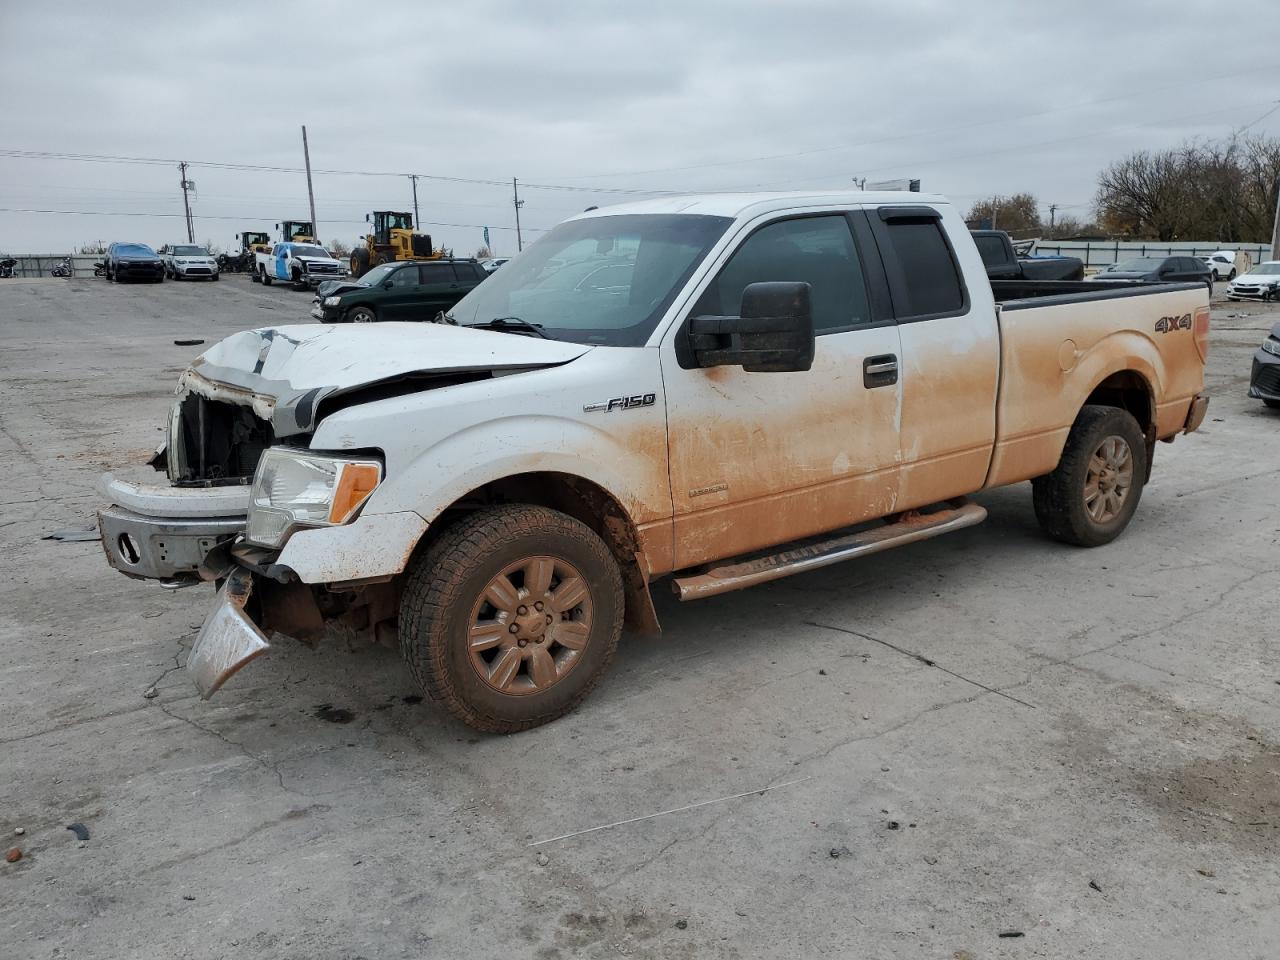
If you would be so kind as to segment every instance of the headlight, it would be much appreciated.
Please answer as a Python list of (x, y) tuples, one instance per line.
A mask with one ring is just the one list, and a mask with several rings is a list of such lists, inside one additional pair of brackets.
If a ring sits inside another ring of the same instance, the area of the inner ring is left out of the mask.
[(1267, 352), (1280, 357), (1280, 341), (1270, 337), (1262, 341), (1262, 349)]
[(322, 304), (327, 307), (337, 307), (340, 303), (341, 297), (339, 295), (325, 297)]
[(264, 452), (259, 462), (252, 486), (245, 538), (253, 543), (269, 547), (279, 547), (295, 528), (340, 525), (350, 520), (382, 479), (382, 463), (366, 459), (347, 459), (299, 452), (277, 447)]

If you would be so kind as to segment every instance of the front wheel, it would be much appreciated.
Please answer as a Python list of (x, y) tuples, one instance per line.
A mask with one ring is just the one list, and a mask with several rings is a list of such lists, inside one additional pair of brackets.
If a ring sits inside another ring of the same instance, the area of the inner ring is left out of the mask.
[(265, 268), (261, 268), (260, 273), (260, 282), (265, 286), (272, 286), (272, 279), (268, 274)]
[(375, 313), (370, 307), (356, 307), (347, 312), (345, 319), (349, 322), (358, 323), (369, 323), (376, 322), (377, 318)]
[(596, 533), (576, 519), (542, 506), (502, 505), (482, 509), (448, 527), (411, 568), (403, 590), (399, 620), (402, 652), (418, 685), (456, 717), (476, 730), (511, 734), (549, 722), (576, 708), (597, 684), (614, 655), (622, 629), (624, 602), (621, 574), (613, 556)]
[(1138, 506), (1147, 473), (1147, 446), (1140, 426), (1131, 414), (1119, 408), (1088, 404), (1082, 410), (1072, 427), (1057, 468), (1051, 473), (1033, 480), (1033, 501), (1037, 519), (1046, 533), (1058, 540), (1080, 546), (1098, 546), (1111, 542), (1123, 532)]
[(1235, 268), (1232, 268), (1229, 273), (1227, 278), (1229, 281), (1235, 279), (1237, 275), (1237, 272)]

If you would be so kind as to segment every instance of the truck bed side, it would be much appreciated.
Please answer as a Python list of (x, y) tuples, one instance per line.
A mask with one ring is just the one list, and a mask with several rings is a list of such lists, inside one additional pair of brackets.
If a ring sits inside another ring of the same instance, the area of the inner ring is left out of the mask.
[(1057, 464), (1071, 426), (1080, 409), (1097, 391), (1124, 392), (1142, 409), (1131, 409), (1151, 439), (1172, 437), (1182, 429), (1192, 402), (1204, 385), (1204, 360), (1196, 344), (1198, 321), (1207, 333), (1208, 295), (1201, 284), (1169, 284), (1147, 287), (1051, 283), (1031, 283), (993, 284), (998, 303), (1002, 366), (997, 406), (997, 438), (986, 487), (1027, 480), (1051, 471)]

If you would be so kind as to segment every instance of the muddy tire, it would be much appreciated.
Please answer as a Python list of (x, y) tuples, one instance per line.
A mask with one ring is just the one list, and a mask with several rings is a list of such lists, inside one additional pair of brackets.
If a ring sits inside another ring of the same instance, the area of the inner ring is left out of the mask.
[(1119, 408), (1088, 404), (1082, 410), (1072, 427), (1058, 467), (1051, 473), (1033, 480), (1033, 502), (1037, 519), (1045, 532), (1056, 539), (1074, 545), (1092, 547), (1109, 543), (1122, 533), (1138, 506), (1147, 473), (1148, 448), (1141, 429), (1132, 415)]
[(624, 606), (622, 579), (616, 561), (601, 539), (585, 523), (541, 506), (505, 505), (481, 509), (450, 526), (412, 566), (404, 587), (399, 620), (402, 653), (420, 687), (466, 725), (488, 733), (514, 733), (549, 722), (576, 708), (597, 684), (613, 658), (622, 629)]

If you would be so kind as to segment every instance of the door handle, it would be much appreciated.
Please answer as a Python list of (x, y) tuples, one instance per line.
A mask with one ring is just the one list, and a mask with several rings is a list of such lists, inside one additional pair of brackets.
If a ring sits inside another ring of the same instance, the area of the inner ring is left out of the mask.
[(898, 363), (896, 355), (878, 355), (863, 359), (864, 388), (872, 388), (896, 384), (898, 379)]

